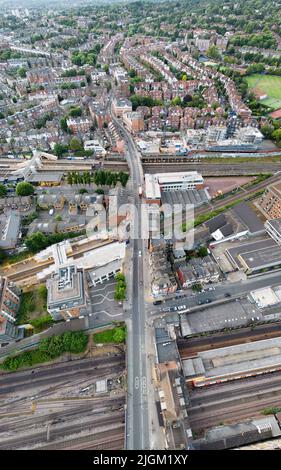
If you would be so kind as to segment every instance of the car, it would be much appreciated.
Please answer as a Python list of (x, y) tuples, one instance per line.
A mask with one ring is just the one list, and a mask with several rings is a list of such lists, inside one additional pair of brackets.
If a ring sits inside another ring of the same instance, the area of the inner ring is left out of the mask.
[(202, 305), (203, 303), (203, 301), (199, 300), (198, 303), (198, 305)]
[(207, 299), (206, 298), (205, 303), (211, 303), (213, 301), (211, 299)]
[(231, 297), (231, 294), (229, 293), (225, 293), (224, 296), (227, 297)]
[(178, 310), (182, 310), (186, 309), (186, 305), (180, 305), (179, 307), (178, 305)]
[(162, 300), (157, 300), (153, 302), (153, 305), (160, 305), (162, 302)]
[(170, 307), (170, 311), (178, 311), (178, 307), (176, 306), (172, 306), (174, 307)]
[(138, 256), (141, 257), (142, 255), (142, 253), (140, 249), (139, 252)]
[(170, 307), (165, 307), (161, 310), (164, 312), (170, 312)]

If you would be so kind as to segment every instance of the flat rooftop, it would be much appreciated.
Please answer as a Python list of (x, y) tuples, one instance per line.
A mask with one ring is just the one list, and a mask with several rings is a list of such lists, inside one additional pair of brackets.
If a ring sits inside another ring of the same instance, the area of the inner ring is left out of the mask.
[(277, 218), (275, 219), (271, 219), (267, 221), (267, 224), (274, 228), (280, 235), (281, 233), (281, 218)]
[(258, 289), (250, 293), (250, 296), (255, 302), (259, 308), (263, 308), (280, 303), (280, 299), (279, 298), (271, 287), (265, 287), (267, 288)]
[(67, 266), (63, 267), (60, 267), (53, 277), (47, 281), (48, 295), (48, 309), (60, 309), (71, 308), (85, 304), (83, 274), (81, 271), (77, 271), (75, 266)]
[(264, 340), (216, 349), (200, 352), (195, 359), (188, 359), (183, 361), (183, 368), (186, 377), (190, 379), (199, 373), (206, 378), (212, 380), (220, 378), (233, 377), (248, 373), (279, 367), (281, 367), (281, 338), (274, 338)]
[(273, 246), (261, 249), (257, 251), (253, 251), (245, 252), (239, 255), (240, 259), (247, 265), (250, 270), (256, 270), (281, 264), (281, 247), (278, 245)]
[(166, 191), (162, 193), (162, 202), (172, 205), (177, 204), (197, 206), (208, 202), (209, 199), (207, 191), (204, 188), (199, 190), (194, 190), (178, 191), (172, 192), (174, 191)]
[(256, 241), (252, 242), (249, 242), (249, 240), (245, 240), (245, 242), (231, 248), (227, 248), (226, 253), (231, 257), (229, 258), (233, 260), (233, 263), (237, 265), (238, 267), (242, 268), (241, 260), (237, 256), (242, 255), (245, 253), (249, 253), (249, 252), (253, 253), (257, 252), (266, 248), (273, 248), (279, 245), (275, 242), (272, 238), (268, 237), (261, 240)]
[(265, 230), (264, 225), (260, 219), (257, 216), (253, 209), (251, 209), (249, 205), (247, 203), (243, 202), (234, 207), (232, 210), (235, 214), (242, 222), (248, 229), (250, 233), (255, 233), (260, 232)]

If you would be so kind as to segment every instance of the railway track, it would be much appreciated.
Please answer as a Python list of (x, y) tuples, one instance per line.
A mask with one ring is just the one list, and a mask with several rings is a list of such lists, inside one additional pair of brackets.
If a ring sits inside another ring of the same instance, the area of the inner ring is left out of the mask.
[(211, 427), (223, 423), (235, 423), (249, 418), (262, 417), (262, 410), (267, 407), (276, 406), (281, 406), (281, 373), (271, 373), (273, 374), (240, 380), (235, 382), (222, 384), (193, 390), (190, 395), (191, 405), (187, 411), (190, 421), (192, 430), (196, 431)]
[(255, 330), (247, 329), (243, 329), (243, 331), (234, 332), (227, 335), (221, 334), (203, 338), (191, 338), (178, 341), (178, 346), (181, 358), (186, 359), (195, 356), (199, 352), (240, 344), (252, 342), (281, 336), (281, 323), (272, 325), (264, 326), (259, 330), (257, 326)]
[[(40, 410), (40, 414), (36, 416), (36, 413), (31, 412), (26, 417), (26, 412), (21, 413), (20, 409), (14, 417), (14, 419), (8, 415), (6, 416), (1, 412), (0, 429), (0, 436), (1, 438), (1, 433), (14, 431), (16, 432), (25, 431), (29, 428), (33, 428), (37, 425), (42, 426), (49, 423), (51, 424), (59, 420), (65, 424), (83, 416), (91, 416), (94, 418), (98, 417), (99, 418), (104, 414), (110, 413), (113, 408), (124, 406), (125, 398), (115, 399), (117, 398), (111, 399), (106, 397), (102, 399), (100, 398), (98, 403), (92, 404), (80, 404), (80, 407), (77, 403), (73, 404), (71, 408), (64, 409), (63, 405), (61, 405), (61, 410), (52, 412), (52, 403), (49, 404), (49, 408), (45, 408), (45, 414), (42, 414), (42, 410)], [(23, 404), (23, 408), (26, 409), (27, 404)], [(21, 419), (22, 414), (24, 417)]]
[(118, 429), (107, 431), (100, 432), (99, 434), (92, 434), (88, 436), (79, 437), (75, 439), (70, 439), (66, 441), (55, 443), (48, 445), (38, 447), (37, 450), (80, 450), (84, 449), (95, 450), (122, 450), (124, 447), (124, 433), (125, 429), (124, 425), (120, 425)]
[(248, 400), (244, 403), (243, 409), (241, 406), (243, 403), (239, 403), (238, 405), (221, 410), (219, 407), (211, 412), (207, 412), (201, 408), (200, 410), (196, 410), (195, 412), (191, 409), (188, 410), (189, 419), (192, 430), (197, 431), (209, 428), (218, 425), (222, 423), (227, 424), (236, 423), (247, 419), (251, 419), (264, 416), (262, 413), (263, 408), (281, 405), (281, 395), (278, 400), (272, 397), (250, 404)]
[[(98, 435), (98, 428), (109, 427), (108, 434), (111, 426), (114, 425), (114, 429), (120, 425), (123, 426), (124, 414), (123, 412), (116, 412), (109, 416), (100, 416), (96, 419), (91, 417), (87, 420), (83, 420), (83, 422), (64, 425), (50, 426), (50, 441), (54, 441), (60, 439), (64, 439), (64, 443), (68, 435), (72, 435), (87, 431), (90, 431), (87, 437), (90, 435)], [(40, 446), (46, 442), (48, 431), (46, 427), (40, 431), (35, 429), (33, 433), (21, 435), (9, 438), (1, 438), (0, 449), (5, 450), (32, 448)], [(92, 431), (94, 427), (95, 432)], [(77, 437), (76, 442), (79, 437)]]

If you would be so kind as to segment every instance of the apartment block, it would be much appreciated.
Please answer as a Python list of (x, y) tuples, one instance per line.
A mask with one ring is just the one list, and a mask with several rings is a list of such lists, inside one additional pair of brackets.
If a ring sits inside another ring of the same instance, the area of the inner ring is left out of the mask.
[(65, 320), (82, 315), (87, 312), (88, 302), (88, 297), (87, 284), (83, 270), (78, 268), (74, 265), (68, 265), (66, 266), (60, 266), (58, 270), (52, 275), (51, 279), (47, 279), (47, 287), (48, 291), (47, 306), (48, 311), (54, 320), (64, 319)]
[(264, 193), (259, 200), (259, 206), (262, 210), (265, 215), (270, 219), (275, 219), (281, 217), (281, 182), (277, 182), (267, 187)]

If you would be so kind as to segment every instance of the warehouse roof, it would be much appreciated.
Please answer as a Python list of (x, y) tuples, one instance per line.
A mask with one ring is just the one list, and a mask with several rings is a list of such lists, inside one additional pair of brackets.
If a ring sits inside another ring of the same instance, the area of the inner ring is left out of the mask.
[[(274, 338), (222, 348), (199, 352), (196, 359), (201, 358), (205, 371), (204, 376), (212, 381), (223, 377), (236, 377), (248, 372), (267, 369), (272, 367), (281, 366), (281, 338)], [(192, 368), (187, 364), (186, 368), (187, 372), (191, 372)], [(194, 361), (194, 359), (189, 359), (186, 361)], [(194, 362), (194, 368), (196, 372), (196, 365)], [(192, 378), (194, 374), (186, 377)]]
[(254, 271), (268, 267), (275, 266), (281, 264), (281, 246), (277, 245), (254, 251), (245, 252), (239, 255), (240, 258), (243, 264), (244, 262), (250, 270)]
[(234, 213), (238, 216), (243, 223), (248, 229), (250, 233), (256, 233), (262, 231), (264, 231), (264, 225), (247, 203), (244, 202), (239, 204), (233, 208)]
[(216, 231), (218, 229), (226, 225), (226, 219), (224, 214), (221, 214), (211, 219), (204, 224), (209, 228), (210, 233), (212, 233)]

